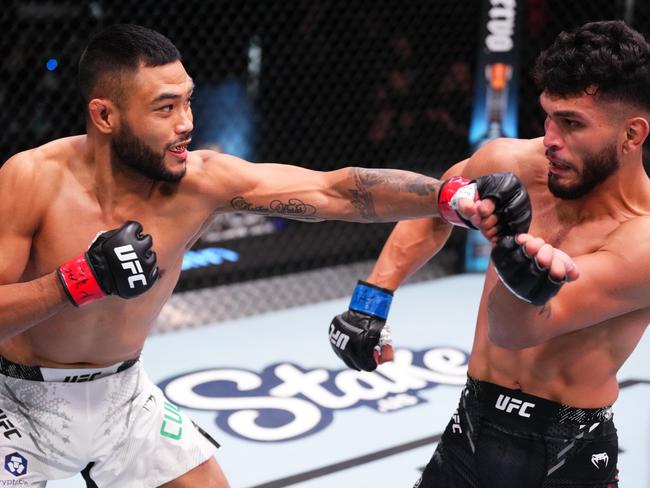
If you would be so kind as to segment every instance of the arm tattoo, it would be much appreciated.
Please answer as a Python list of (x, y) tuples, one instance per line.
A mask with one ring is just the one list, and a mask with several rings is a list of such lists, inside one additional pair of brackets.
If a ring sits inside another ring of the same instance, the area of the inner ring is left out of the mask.
[(276, 200), (271, 201), (268, 207), (253, 204), (247, 201), (241, 196), (237, 196), (230, 201), (233, 211), (246, 212), (270, 216), (277, 216), (302, 220), (322, 220), (315, 216), (317, 209), (313, 206), (303, 202), (298, 199), (290, 198), (286, 203)]
[(420, 175), (414, 175), (405, 171), (384, 169), (385, 170), (372, 170), (361, 168), (352, 168), (356, 189), (349, 190), (352, 197), (352, 205), (359, 210), (362, 217), (367, 220), (372, 221), (381, 221), (376, 212), (372, 193), (369, 189), (373, 187), (383, 187), (391, 191), (410, 193), (425, 197), (432, 194), (436, 194), (438, 189), (439, 183), (431, 178)]
[(372, 170), (361, 168), (352, 168), (356, 184), (359, 189), (372, 187), (379, 185), (385, 185), (388, 189), (402, 192), (413, 193), (419, 196), (425, 196), (435, 194), (440, 183), (432, 178), (403, 171), (387, 169), (379, 170)]
[(370, 221), (377, 221), (378, 217), (375, 211), (373, 198), (370, 192), (360, 187), (358, 190), (349, 190), (352, 196), (352, 205), (359, 210), (360, 213), (363, 218)]

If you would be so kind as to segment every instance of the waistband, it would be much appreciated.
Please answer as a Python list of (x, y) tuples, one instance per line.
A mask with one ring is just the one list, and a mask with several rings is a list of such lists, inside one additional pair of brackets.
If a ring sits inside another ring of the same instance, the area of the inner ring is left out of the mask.
[(14, 363), (5, 358), (0, 355), (0, 374), (10, 377), (34, 381), (76, 383), (92, 381), (117, 373), (124, 371), (131, 367), (138, 362), (139, 358), (134, 358), (109, 366), (101, 368), (52, 368), (36, 366), (27, 366)]
[(611, 406), (586, 409), (573, 407), (546, 399), (525, 393), (520, 390), (509, 389), (492, 383), (478, 380), (468, 377), (464, 395), (470, 396), (480, 404), (481, 411), (484, 417), (492, 420), (536, 428), (543, 428), (552, 423), (575, 425), (579, 426), (604, 422), (612, 419), (613, 415)]

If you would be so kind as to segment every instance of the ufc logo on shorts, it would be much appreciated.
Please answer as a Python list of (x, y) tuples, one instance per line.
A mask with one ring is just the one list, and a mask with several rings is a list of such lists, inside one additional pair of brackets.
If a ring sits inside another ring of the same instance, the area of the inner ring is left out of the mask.
[(89, 374), (76, 375), (70, 376), (66, 376), (63, 381), (66, 382), (70, 383), (74, 383), (92, 381), (98, 376), (101, 375), (101, 372), (95, 372), (97, 373)]
[(330, 324), (330, 330), (329, 334), (330, 342), (340, 349), (344, 351), (346, 347), (349, 340), (349, 336), (339, 331), (334, 329), (334, 324)]
[(121, 263), (123, 269), (130, 271), (132, 275), (128, 278), (129, 288), (135, 288), (135, 283), (140, 281), (144, 287), (147, 283), (140, 261), (139, 261), (132, 245), (128, 244), (126, 245), (117, 247), (113, 250)]
[(504, 395), (500, 394), (496, 402), (495, 407), (500, 410), (510, 413), (517, 410), (518, 415), (528, 418), (532, 415), (525, 410), (536, 407), (534, 403), (528, 402), (522, 402), (521, 400)]

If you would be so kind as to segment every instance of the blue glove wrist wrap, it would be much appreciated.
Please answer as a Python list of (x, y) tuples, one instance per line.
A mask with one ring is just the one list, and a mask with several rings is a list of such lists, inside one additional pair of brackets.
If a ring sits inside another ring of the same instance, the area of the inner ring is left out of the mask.
[(367, 314), (383, 320), (387, 319), (391, 303), (393, 298), (392, 293), (364, 283), (359, 281), (354, 291), (349, 307), (351, 310)]

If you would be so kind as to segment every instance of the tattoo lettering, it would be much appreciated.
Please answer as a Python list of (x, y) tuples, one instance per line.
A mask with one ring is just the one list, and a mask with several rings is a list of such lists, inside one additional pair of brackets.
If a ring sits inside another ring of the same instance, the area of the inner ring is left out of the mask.
[(270, 208), (271, 212), (279, 215), (292, 216), (296, 216), (302, 218), (312, 216), (316, 213), (316, 208), (297, 199), (289, 199), (288, 203), (283, 203), (278, 200), (271, 201)]
[(231, 199), (231, 204), (232, 208), (236, 211), (243, 211), (261, 214), (269, 214), (269, 209), (261, 206), (254, 206), (250, 203), (246, 201), (243, 197), (239, 196)]
[(317, 209), (313, 206), (305, 203), (298, 199), (290, 199), (285, 203), (278, 200), (273, 200), (268, 207), (254, 205), (246, 200), (241, 196), (231, 199), (231, 206), (236, 211), (248, 212), (265, 215), (274, 216), (279, 216), (304, 220), (321, 220), (315, 216)]

